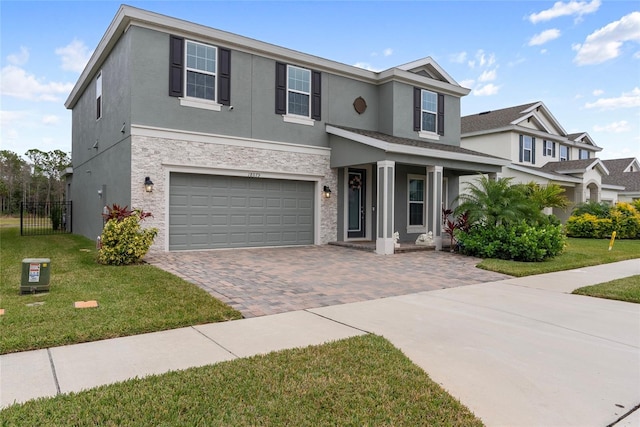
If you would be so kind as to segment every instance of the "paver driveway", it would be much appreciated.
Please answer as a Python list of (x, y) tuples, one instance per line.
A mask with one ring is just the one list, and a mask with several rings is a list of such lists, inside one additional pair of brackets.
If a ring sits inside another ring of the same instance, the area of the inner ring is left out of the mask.
[(315, 246), (207, 251), (151, 253), (144, 259), (149, 263), (172, 273), (203, 288), (215, 297), (238, 310), (247, 318), (311, 308), (315, 308), (420, 292), (500, 280), (511, 277), (475, 268), (480, 259), (443, 252), (428, 251), (386, 255), (334, 246)]

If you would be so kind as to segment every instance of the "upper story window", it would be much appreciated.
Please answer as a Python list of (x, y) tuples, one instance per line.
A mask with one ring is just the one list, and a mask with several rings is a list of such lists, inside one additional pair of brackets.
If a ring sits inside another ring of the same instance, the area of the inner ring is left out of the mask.
[(409, 227), (418, 227), (421, 229), (413, 231), (423, 231), (425, 224), (425, 177), (409, 175), (408, 180), (408, 220), (407, 224), (410, 232), (412, 231)]
[(569, 147), (564, 145), (560, 145), (560, 149), (559, 158), (560, 161), (568, 161), (569, 159)]
[(315, 120), (321, 120), (321, 74), (320, 72), (296, 66), (276, 62), (276, 71), (275, 113), (284, 117), (285, 121), (309, 125), (313, 125)]
[(413, 106), (413, 128), (421, 137), (438, 139), (438, 135), (444, 135), (444, 95), (419, 88), (414, 87)]
[(520, 135), (520, 146), (519, 161), (522, 162), (535, 164), (535, 138), (527, 135)]
[(217, 50), (215, 47), (187, 40), (186, 43), (186, 65), (185, 69), (186, 77), (186, 96), (210, 100), (215, 102), (216, 96), (215, 84), (216, 76), (216, 64)]
[(424, 90), (422, 91), (421, 114), (421, 130), (435, 133), (437, 129), (436, 127), (437, 107), (437, 97), (436, 93), (431, 92)]
[(310, 117), (311, 83), (311, 70), (305, 69), (289, 65), (287, 69), (287, 114), (297, 115), (306, 117)]
[(545, 139), (544, 144), (544, 148), (543, 155), (546, 156), (554, 157), (555, 159), (556, 153), (556, 143), (551, 141), (546, 141)]
[(230, 105), (231, 71), (231, 53), (229, 49), (213, 46), (175, 36), (170, 36), (169, 61), (170, 65), (169, 82), (169, 95), (180, 99), (180, 105), (219, 111), (221, 105)]
[(97, 77), (96, 78), (96, 120), (100, 119), (102, 116), (102, 72), (99, 72)]
[(590, 157), (590, 152), (587, 150), (580, 149), (579, 152), (579, 159), (589, 159)]

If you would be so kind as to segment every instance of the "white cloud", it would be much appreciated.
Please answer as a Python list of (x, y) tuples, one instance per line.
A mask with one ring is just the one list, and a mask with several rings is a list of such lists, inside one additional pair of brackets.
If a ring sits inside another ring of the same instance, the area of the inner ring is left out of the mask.
[(25, 111), (18, 111), (2, 110), (0, 113), (0, 124), (3, 128), (7, 126), (23, 119), (29, 115), (29, 113)]
[(492, 54), (486, 54), (484, 50), (480, 48), (475, 55), (475, 59), (467, 61), (470, 68), (475, 68), (476, 65), (480, 67), (488, 67), (492, 66), (495, 62), (495, 54), (491, 53)]
[(61, 66), (63, 70), (72, 71), (79, 73), (82, 72), (90, 58), (92, 53), (85, 44), (81, 41), (74, 39), (71, 43), (66, 46), (59, 48), (55, 50), (56, 55), (60, 56), (62, 61)]
[(497, 77), (497, 69), (492, 69), (494, 70), (487, 70), (483, 71), (481, 75), (478, 77), (478, 81), (481, 82), (494, 81)]
[(467, 79), (459, 82), (460, 86), (467, 88), (472, 88), (475, 83), (475, 80), (473, 79)]
[(11, 65), (6, 65), (0, 72), (0, 94), (7, 96), (23, 99), (42, 101), (53, 101), (60, 102), (61, 96), (70, 93), (73, 87), (73, 83), (47, 82), (38, 79), (33, 75), (27, 73), (24, 69)]
[(620, 133), (630, 131), (631, 127), (627, 121), (624, 120), (616, 122), (613, 122), (603, 126), (597, 125), (593, 125), (593, 130), (597, 132), (603, 132)]
[(603, 94), (604, 92), (604, 90), (599, 89), (595, 89), (592, 93), (592, 95), (597, 96), (599, 96)]
[(60, 117), (55, 115), (46, 115), (42, 117), (42, 123), (46, 125), (54, 125), (60, 122)]
[(477, 96), (488, 96), (497, 94), (499, 90), (499, 86), (497, 86), (491, 83), (489, 83), (474, 90), (472, 93)]
[(7, 55), (7, 58), (8, 62), (14, 65), (20, 66), (25, 64), (28, 62), (29, 56), (29, 51), (26, 47), (22, 46), (20, 48), (20, 53)]
[(544, 10), (540, 12), (531, 14), (528, 20), (534, 24), (564, 16), (576, 16), (578, 20), (582, 18), (583, 15), (593, 13), (597, 11), (601, 3), (601, 0), (592, 0), (591, 2), (581, 1), (573, 1), (573, 0), (566, 3), (559, 1), (555, 3), (552, 8)]
[(561, 34), (560, 30), (556, 29), (549, 29), (542, 32), (533, 36), (529, 41), (528, 46), (534, 46), (541, 45), (553, 40), (559, 38)]
[(594, 64), (598, 64), (617, 57), (620, 55), (620, 49), (624, 42), (636, 42), (640, 43), (640, 12), (635, 11), (629, 14), (616, 21), (612, 22), (590, 34), (582, 44), (574, 44), (572, 47), (577, 53), (573, 61), (579, 65)]
[(459, 63), (461, 64), (465, 62), (467, 57), (467, 52), (462, 52), (451, 54), (450, 53), (449, 58), (450, 62), (455, 63)]
[(393, 53), (393, 49), (389, 48), (388, 48), (383, 51), (383, 56), (387, 57), (392, 55)]
[(640, 87), (635, 87), (631, 92), (623, 93), (620, 97), (614, 98), (601, 98), (592, 103), (587, 103), (584, 107), (588, 109), (595, 108), (602, 110), (612, 110), (624, 108), (631, 108), (640, 107)]

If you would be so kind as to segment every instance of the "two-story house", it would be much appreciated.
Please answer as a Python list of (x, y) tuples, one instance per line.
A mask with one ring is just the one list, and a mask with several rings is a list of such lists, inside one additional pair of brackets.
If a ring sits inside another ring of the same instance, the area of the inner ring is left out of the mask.
[(378, 254), (394, 253), (393, 235), (397, 230), (401, 240), (414, 240), (420, 233), (432, 232), (439, 247), (441, 238), (441, 206), (458, 194), (459, 177), (474, 173), (498, 173), (506, 160), (460, 147), (460, 98), (469, 94), (430, 57), (381, 72), (373, 72), (189, 22), (123, 5), (118, 11), (64, 105), (72, 111), (72, 173), (69, 180), (75, 232), (94, 238), (101, 233), (103, 208), (114, 203), (148, 211), (154, 215), (145, 224), (160, 229), (152, 250), (166, 251), (269, 246), (324, 244), (333, 241), (375, 241)]
[[(609, 171), (604, 162), (595, 156), (601, 150), (586, 132), (568, 134), (542, 101), (461, 117), (461, 147), (511, 159), (501, 172), (501, 177), (512, 177), (514, 183), (522, 183), (535, 182), (542, 185), (556, 183), (565, 189), (565, 194), (573, 205), (589, 201), (599, 201), (617, 202), (617, 193), (625, 188), (607, 179)], [(564, 210), (554, 210), (554, 214), (564, 221), (570, 213), (571, 208)]]

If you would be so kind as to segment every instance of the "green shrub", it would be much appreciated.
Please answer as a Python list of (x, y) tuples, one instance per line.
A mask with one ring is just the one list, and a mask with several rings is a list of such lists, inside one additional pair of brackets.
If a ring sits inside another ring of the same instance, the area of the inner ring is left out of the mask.
[(609, 217), (611, 207), (608, 203), (604, 202), (586, 202), (580, 204), (576, 206), (572, 212), (572, 216), (579, 216), (585, 214), (590, 214), (595, 216), (599, 218), (605, 218)]
[(148, 251), (158, 231), (154, 228), (142, 229), (139, 221), (150, 215), (141, 211), (127, 211), (125, 207), (126, 214), (123, 215), (121, 210), (114, 205), (113, 211), (119, 210), (120, 215), (111, 215), (106, 224), (101, 235), (101, 247), (98, 253), (98, 260), (100, 263), (113, 265), (127, 265), (137, 263), (141, 260)]
[(609, 212), (604, 216), (597, 216), (592, 214), (586, 213), (579, 215), (572, 215), (567, 221), (566, 225), (567, 235), (571, 237), (592, 238), (610, 238), (613, 232), (616, 231), (617, 238), (628, 239), (640, 238), (640, 212), (631, 204), (622, 202), (617, 204), (613, 207), (609, 207)]
[(457, 236), (461, 249), (464, 254), (486, 258), (493, 258), (532, 262), (533, 261), (540, 261), (557, 256), (564, 250), (566, 238), (563, 231), (562, 226), (549, 224), (535, 227), (522, 222), (516, 225), (489, 227), (474, 227), (468, 232), (459, 232)]

